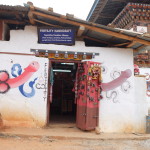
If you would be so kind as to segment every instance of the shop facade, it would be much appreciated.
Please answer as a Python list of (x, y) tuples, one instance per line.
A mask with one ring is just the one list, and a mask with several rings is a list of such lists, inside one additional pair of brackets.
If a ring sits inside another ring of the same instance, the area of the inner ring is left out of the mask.
[(135, 77), (134, 73), (133, 48), (142, 47), (147, 47), (150, 45), (149, 38), (144, 37), (137, 33), (132, 33), (108, 27), (78, 19), (68, 14), (65, 16), (60, 14), (54, 13), (52, 9), (47, 10), (36, 7), (31, 3), (27, 3), (25, 7), (19, 6), (8, 6), (0, 5), (0, 10), (2, 19), (0, 29), (0, 47), (0, 108), (0, 115), (4, 126), (42, 127), (57, 123), (62, 123), (67, 124), (71, 123), (82, 130), (92, 130), (98, 127), (100, 132), (117, 133), (131, 133), (136, 132), (141, 133), (145, 133), (146, 121), (146, 117), (149, 105), (146, 99), (146, 83), (144, 77)]
[[(145, 116), (147, 112), (146, 105), (144, 102), (141, 105), (144, 107), (140, 107), (135, 98), (135, 79), (133, 71), (133, 52), (131, 49), (115, 48), (93, 47), (86, 47), (83, 41), (75, 41), (75, 45), (70, 46), (50, 44), (44, 44), (38, 43), (37, 27), (30, 26), (26, 26), (24, 30), (12, 30), (10, 33), (10, 41), (0, 41), (1, 47), (1, 52), (0, 56), (1, 64), (1, 76), (6, 71), (9, 75), (7, 80), (7, 77), (1, 78), (2, 82), (0, 83), (9, 83), (9, 89), (6, 85), (1, 87), (1, 101), (0, 110), (4, 125), (9, 126), (18, 126), (37, 127), (41, 127), (45, 126), (49, 123), (51, 123), (51, 116), (50, 107), (53, 103), (50, 102), (50, 96), (51, 96), (54, 101), (53, 97), (58, 98), (50, 94), (50, 63), (54, 67), (56, 63), (54, 58), (52, 62), (50, 58), (40, 57), (36, 57), (35, 53), (30, 50), (33, 49), (40, 49), (49, 51), (53, 50), (61, 52), (61, 51), (70, 52), (97, 53), (100, 55), (94, 56), (96, 57), (88, 60), (92, 62), (96, 62), (100, 64), (101, 70), (102, 83), (109, 84), (109, 82), (114, 81), (112, 88), (102, 90), (100, 94), (103, 96), (99, 100), (99, 107), (98, 115), (94, 117), (98, 118), (98, 125), (100, 128), (101, 132), (126, 132), (130, 133), (135, 131), (140, 132), (144, 132), (145, 122), (143, 121)], [(120, 85), (116, 84), (117, 80), (116, 79), (121, 75), (121, 71), (125, 71), (130, 70), (131, 74)], [(67, 60), (63, 59), (57, 64), (62, 63), (80, 63), (80, 61), (72, 60)], [(52, 92), (57, 93), (61, 99), (62, 98), (58, 91)], [(69, 108), (67, 109), (75, 109), (75, 113), (78, 113), (76, 108)], [(60, 84), (54, 81), (53, 86), (56, 84)], [(22, 74), (28, 77), (21, 77)], [(137, 117), (139, 113), (141, 117)], [(71, 74), (70, 75), (65, 78), (69, 78)], [(21, 76), (20, 79), (16, 77)], [(59, 76), (60, 79), (64, 77)], [(9, 80), (16, 78), (16, 80)], [(74, 76), (74, 81), (75, 79), (75, 73)], [(70, 90), (71, 92), (72, 88), (72, 86)], [(77, 121), (75, 117), (75, 122)], [(72, 101), (74, 102), (74, 98)]]

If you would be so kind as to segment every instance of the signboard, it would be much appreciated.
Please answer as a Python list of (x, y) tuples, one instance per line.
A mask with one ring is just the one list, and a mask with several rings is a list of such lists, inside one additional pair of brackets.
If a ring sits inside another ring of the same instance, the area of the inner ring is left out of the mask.
[(74, 30), (70, 28), (39, 28), (38, 31), (38, 39), (39, 43), (48, 44), (57, 44), (70, 45), (74, 45), (75, 43), (75, 37)]

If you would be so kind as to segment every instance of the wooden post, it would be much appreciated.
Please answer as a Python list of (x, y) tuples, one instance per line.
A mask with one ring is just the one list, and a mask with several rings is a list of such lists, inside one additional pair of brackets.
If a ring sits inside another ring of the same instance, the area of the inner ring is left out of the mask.
[(150, 35), (150, 22), (147, 27), (147, 33), (149, 33)]
[(149, 57), (148, 62), (148, 67), (150, 67), (150, 50), (148, 50), (148, 59)]
[(3, 21), (0, 21), (0, 40), (3, 40)]

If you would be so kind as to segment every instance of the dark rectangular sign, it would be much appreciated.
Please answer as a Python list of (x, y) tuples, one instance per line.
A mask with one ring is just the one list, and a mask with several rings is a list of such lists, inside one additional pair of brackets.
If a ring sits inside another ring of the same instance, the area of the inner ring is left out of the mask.
[(70, 28), (40, 28), (39, 27), (38, 32), (39, 43), (52, 44), (59, 44), (70, 45), (74, 45), (75, 43), (74, 30)]

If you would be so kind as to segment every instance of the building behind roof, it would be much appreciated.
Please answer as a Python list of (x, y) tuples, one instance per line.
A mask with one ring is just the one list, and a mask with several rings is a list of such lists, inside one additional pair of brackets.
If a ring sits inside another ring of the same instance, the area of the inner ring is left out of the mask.
[[(91, 9), (88, 15), (87, 20), (93, 22), (100, 24), (109, 26), (115, 28), (123, 29), (128, 30), (131, 32), (136, 32), (140, 33), (144, 36), (150, 37), (150, 1), (148, 0), (128, 0), (124, 1), (120, 0), (116, 1), (112, 0), (95, 0)], [(142, 45), (137, 48), (133, 47), (136, 52), (134, 54), (134, 63), (140, 66), (141, 67), (150, 67), (150, 49), (149, 47), (145, 47)], [(140, 51), (139, 48), (144, 48)]]

